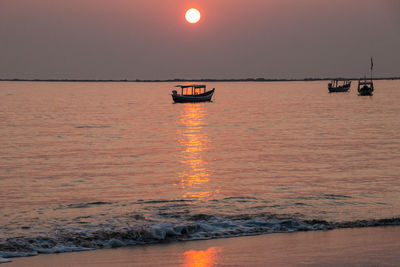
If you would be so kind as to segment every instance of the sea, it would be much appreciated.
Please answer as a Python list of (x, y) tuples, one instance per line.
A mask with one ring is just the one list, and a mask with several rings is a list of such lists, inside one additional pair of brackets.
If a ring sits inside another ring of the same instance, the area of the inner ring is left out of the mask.
[(400, 80), (376, 80), (374, 96), (358, 96), (356, 80), (348, 93), (328, 93), (327, 81), (283, 82), (209, 82), (207, 89), (216, 88), (213, 102), (174, 104), (170, 95), (176, 83), (162, 82), (0, 82), (0, 262), (9, 261), (11, 257), (32, 256), (41, 253), (56, 253), (189, 240), (199, 240), (252, 235), (390, 225), (400, 225)]

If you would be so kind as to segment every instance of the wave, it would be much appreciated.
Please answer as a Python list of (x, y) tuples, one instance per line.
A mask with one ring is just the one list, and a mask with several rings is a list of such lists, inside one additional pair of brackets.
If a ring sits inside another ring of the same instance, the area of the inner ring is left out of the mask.
[(116, 203), (114, 202), (105, 202), (100, 201), (96, 202), (82, 203), (75, 204), (61, 205), (59, 207), (55, 208), (55, 210), (60, 209), (72, 209), (87, 208), (95, 206), (104, 205), (110, 205)]
[(105, 125), (78, 125), (80, 126), (76, 126), (75, 128), (80, 129), (97, 129), (110, 128), (113, 126)]
[(345, 228), (353, 228), (396, 225), (400, 225), (400, 217), (385, 219), (359, 220), (346, 222), (330, 222), (323, 220), (302, 220), (294, 218), (271, 215), (260, 217), (249, 215), (218, 217), (205, 214), (197, 214), (191, 216), (186, 223), (175, 223), (155, 222), (140, 225), (130, 226), (129, 222), (125, 222), (126, 226), (98, 225), (91, 228), (59, 228), (45, 236), (27, 237), (14, 237), (0, 240), (0, 263), (9, 261), (9, 258), (31, 256), (39, 254), (44, 254), (91, 250), (105, 248), (109, 248), (177, 241), (200, 240), (272, 233), (284, 233), (300, 231), (312, 231)]
[(158, 200), (139, 200), (136, 202), (133, 203), (136, 204), (152, 204), (169, 203), (179, 203), (194, 202), (194, 200), (183, 199), (171, 200), (164, 199), (160, 199)]

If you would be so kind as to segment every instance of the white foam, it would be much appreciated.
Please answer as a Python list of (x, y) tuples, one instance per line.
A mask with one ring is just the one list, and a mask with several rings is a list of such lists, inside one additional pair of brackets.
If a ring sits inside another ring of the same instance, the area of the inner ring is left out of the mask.
[(94, 250), (94, 248), (88, 248), (72, 246), (64, 246), (60, 244), (57, 244), (57, 245), (51, 248), (38, 248), (36, 253), (45, 254), (61, 253), (66, 252), (76, 252), (83, 251)]
[(26, 257), (39, 255), (37, 251), (23, 252), (5, 251), (0, 251), (0, 258), (5, 258), (22, 257)]
[(4, 258), (0, 257), (0, 263), (5, 263), (10, 262), (13, 260), (6, 258)]

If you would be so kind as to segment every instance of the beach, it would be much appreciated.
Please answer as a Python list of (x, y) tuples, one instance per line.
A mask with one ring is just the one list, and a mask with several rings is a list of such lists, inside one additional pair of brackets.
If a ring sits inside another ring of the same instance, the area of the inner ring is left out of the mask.
[(153, 245), (137, 246), (114, 249), (108, 249), (85, 252), (78, 252), (58, 254), (40, 255), (35, 257), (21, 258), (14, 258), (12, 262), (1, 265), (5, 267), (26, 266), (135, 266), (282, 266), (397, 266), (400, 261), (400, 227), (392, 226), (388, 227), (377, 227), (323, 231), (266, 234), (266, 235), (219, 239), (199, 241), (181, 242)]

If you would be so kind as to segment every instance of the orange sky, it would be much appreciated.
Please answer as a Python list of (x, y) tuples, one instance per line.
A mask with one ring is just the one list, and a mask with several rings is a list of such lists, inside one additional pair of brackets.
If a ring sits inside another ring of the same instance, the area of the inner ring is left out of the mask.
[[(248, 77), (289, 78), (340, 76), (362, 76), (368, 69), (370, 56), (375, 58), (376, 74), (383, 76), (400, 76), (400, 3), (395, 0), (309, 0), (305, 1), (291, 0), (199, 0), (195, 1), (179, 0), (57, 0), (0, 0), (0, 78), (15, 78), (132, 79), (207, 78), (244, 78)], [(202, 13), (202, 20), (196, 26), (185, 23), (184, 14), (189, 7), (197, 7)]]

